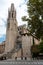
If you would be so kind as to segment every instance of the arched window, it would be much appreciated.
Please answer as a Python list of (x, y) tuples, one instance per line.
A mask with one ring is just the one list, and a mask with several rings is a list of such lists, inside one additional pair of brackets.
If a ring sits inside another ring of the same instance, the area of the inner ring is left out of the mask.
[(13, 17), (13, 12), (12, 14), (12, 19)]

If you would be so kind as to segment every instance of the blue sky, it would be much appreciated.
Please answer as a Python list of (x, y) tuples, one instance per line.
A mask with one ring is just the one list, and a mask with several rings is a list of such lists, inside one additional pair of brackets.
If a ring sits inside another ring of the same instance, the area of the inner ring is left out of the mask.
[(0, 43), (6, 39), (6, 26), (8, 14), (8, 8), (10, 8), (12, 2), (13, 4), (14, 2), (14, 5), (16, 9), (17, 16), (16, 16), (18, 24), (19, 25), (26, 24), (26, 22), (24, 23), (21, 19), (22, 16), (27, 15), (27, 11), (26, 13), (27, 9), (27, 5), (26, 7), (27, 0), (0, 0)]

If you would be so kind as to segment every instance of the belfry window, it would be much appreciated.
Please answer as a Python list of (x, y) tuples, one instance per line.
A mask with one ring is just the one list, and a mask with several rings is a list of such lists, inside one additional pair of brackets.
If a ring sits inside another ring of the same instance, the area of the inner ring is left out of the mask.
[(13, 17), (13, 12), (12, 14), (12, 19)]

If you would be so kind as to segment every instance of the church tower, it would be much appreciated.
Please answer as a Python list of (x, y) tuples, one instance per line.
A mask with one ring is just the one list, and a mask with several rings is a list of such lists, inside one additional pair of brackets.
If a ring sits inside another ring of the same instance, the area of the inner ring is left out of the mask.
[(6, 37), (6, 41), (5, 48), (5, 52), (10, 52), (14, 47), (15, 49), (16, 44), (17, 32), (17, 24), (16, 15), (16, 11), (14, 7), (14, 4), (12, 2), (10, 10), (8, 11), (8, 15), (7, 24)]

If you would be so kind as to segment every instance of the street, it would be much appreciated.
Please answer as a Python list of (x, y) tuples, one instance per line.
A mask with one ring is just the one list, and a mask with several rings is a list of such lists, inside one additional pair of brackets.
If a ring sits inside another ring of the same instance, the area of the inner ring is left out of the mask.
[(13, 60), (10, 59), (8, 60), (0, 61), (0, 65), (43, 65), (43, 60), (15, 60), (11, 59)]

